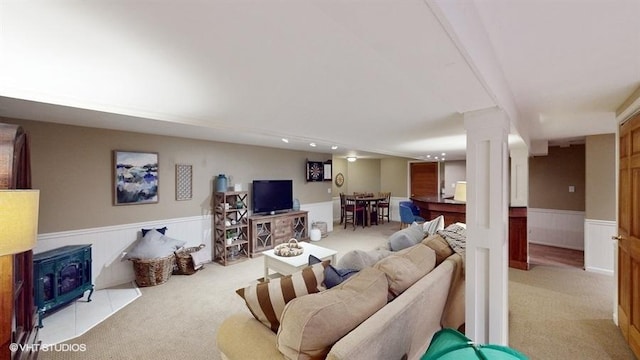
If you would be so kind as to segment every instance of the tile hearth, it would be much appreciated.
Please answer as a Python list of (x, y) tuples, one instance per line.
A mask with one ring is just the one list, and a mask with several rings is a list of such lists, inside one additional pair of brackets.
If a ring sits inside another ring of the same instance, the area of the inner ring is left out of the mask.
[(38, 336), (39, 340), (44, 344), (57, 344), (74, 338), (83, 334), (113, 314), (139, 297), (141, 293), (136, 284), (133, 282), (114, 287), (95, 291), (91, 297), (91, 302), (86, 301), (89, 292), (87, 291), (82, 298), (58, 310), (43, 318), (43, 328), (39, 329)]

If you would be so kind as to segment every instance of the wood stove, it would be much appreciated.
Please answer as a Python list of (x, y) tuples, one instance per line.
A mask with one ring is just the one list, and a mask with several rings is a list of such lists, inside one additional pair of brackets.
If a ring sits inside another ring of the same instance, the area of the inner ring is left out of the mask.
[(42, 319), (48, 314), (62, 307), (83, 296), (85, 291), (90, 290), (87, 301), (90, 302), (94, 287), (91, 281), (92, 277), (91, 266), (91, 245), (69, 245), (33, 255), (35, 302), (38, 313), (38, 326), (42, 328)]

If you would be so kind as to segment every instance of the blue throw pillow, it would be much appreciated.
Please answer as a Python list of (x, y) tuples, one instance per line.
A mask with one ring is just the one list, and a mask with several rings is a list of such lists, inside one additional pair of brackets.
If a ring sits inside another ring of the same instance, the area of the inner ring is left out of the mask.
[[(324, 270), (324, 280), (323, 282), (326, 288), (328, 289), (338, 285), (359, 271), (354, 269), (339, 269), (329, 264)], [(312, 255), (309, 255), (309, 266), (322, 262), (320, 259)]]
[(329, 265), (324, 270), (324, 283), (328, 290), (329, 289), (338, 285), (352, 276), (359, 272), (358, 270), (350, 269), (339, 269)]
[[(153, 228), (162, 234), (165, 235), (165, 233), (167, 229), (166, 225), (165, 227), (159, 228)], [(143, 238), (146, 234), (148, 232), (154, 229), (143, 229), (145, 228), (141, 229), (142, 234)]]

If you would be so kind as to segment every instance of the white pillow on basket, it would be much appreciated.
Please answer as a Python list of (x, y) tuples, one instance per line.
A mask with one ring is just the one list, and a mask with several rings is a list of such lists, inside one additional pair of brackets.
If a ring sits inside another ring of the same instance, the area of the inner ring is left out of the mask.
[(124, 257), (128, 259), (151, 259), (167, 257), (186, 244), (185, 241), (174, 239), (162, 234), (154, 229), (147, 232)]

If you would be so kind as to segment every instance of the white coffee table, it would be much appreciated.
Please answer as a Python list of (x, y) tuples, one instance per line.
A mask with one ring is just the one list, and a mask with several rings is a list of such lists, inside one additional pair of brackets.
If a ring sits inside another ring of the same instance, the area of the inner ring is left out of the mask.
[(304, 252), (301, 255), (289, 257), (276, 256), (273, 249), (262, 252), (264, 256), (264, 277), (265, 281), (269, 279), (269, 268), (274, 271), (283, 275), (288, 275), (298, 271), (307, 266), (309, 255), (313, 255), (323, 261), (329, 259), (331, 260), (331, 264), (336, 264), (336, 257), (337, 251), (305, 242), (298, 243), (304, 248)]

